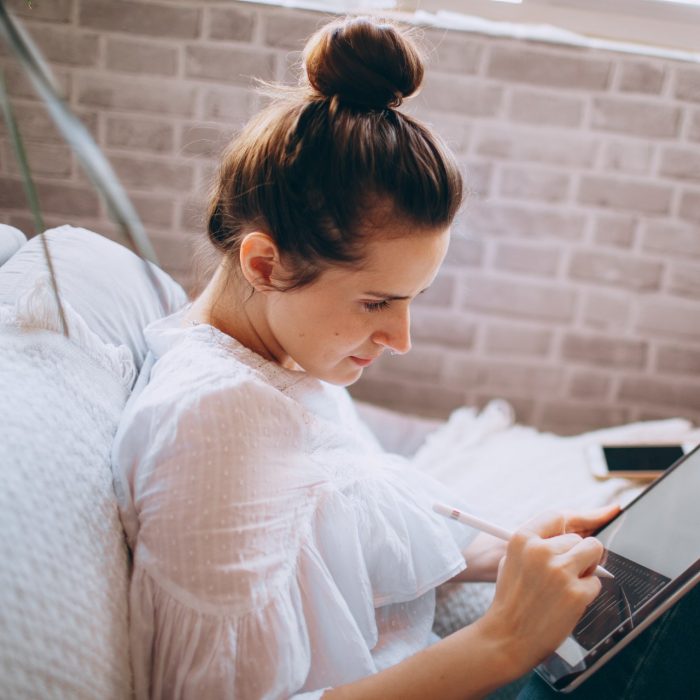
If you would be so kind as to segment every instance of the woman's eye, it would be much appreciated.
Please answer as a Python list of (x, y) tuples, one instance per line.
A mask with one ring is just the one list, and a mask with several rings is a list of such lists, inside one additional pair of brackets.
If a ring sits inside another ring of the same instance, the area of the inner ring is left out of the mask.
[(379, 311), (388, 307), (390, 302), (386, 300), (381, 301), (371, 302), (363, 302), (363, 306), (365, 310), (370, 312)]

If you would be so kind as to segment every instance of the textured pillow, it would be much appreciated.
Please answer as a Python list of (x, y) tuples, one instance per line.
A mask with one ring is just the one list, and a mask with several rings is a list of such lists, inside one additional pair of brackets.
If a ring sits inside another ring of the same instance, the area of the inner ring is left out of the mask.
[(110, 698), (124, 700), (133, 697), (128, 638), (128, 555), (112, 485), (109, 449), (135, 374), (130, 351), (105, 344), (66, 303), (65, 309), (72, 336), (68, 340), (59, 331), (58, 317), (45, 313), (53, 298), (48, 279), (43, 279), (14, 305), (0, 306), (0, 387), (0, 463), (2, 470), (0, 502), (0, 697), (16, 700)]
[(179, 307), (187, 301), (184, 292), (167, 274), (153, 267), (159, 289), (155, 289), (143, 262), (126, 248), (87, 230), (65, 226), (45, 232), (53, 260), (70, 334), (69, 340), (62, 334), (40, 236), (28, 241), (0, 270), (0, 462), (3, 482), (0, 498), (0, 697), (16, 700), (40, 698), (131, 698), (133, 693), (128, 640), (128, 554), (113, 489), (110, 461), (111, 443), (137, 371), (147, 353), (142, 327)]
[(20, 247), (26, 243), (26, 236), (18, 229), (8, 225), (0, 224), (0, 266), (2, 265), (14, 255)]
[[(103, 342), (115, 345), (126, 345), (131, 351), (137, 370), (142, 364), (148, 349), (142, 331), (149, 323), (178, 309), (187, 301), (185, 292), (169, 275), (152, 265), (160, 292), (154, 286), (146, 272), (145, 263), (127, 248), (88, 230), (65, 225), (45, 232), (54, 265), (61, 298), (67, 301)], [(24, 293), (33, 288), (37, 280), (48, 274), (41, 239), (37, 236), (28, 241), (0, 270), (0, 304), (13, 304)]]

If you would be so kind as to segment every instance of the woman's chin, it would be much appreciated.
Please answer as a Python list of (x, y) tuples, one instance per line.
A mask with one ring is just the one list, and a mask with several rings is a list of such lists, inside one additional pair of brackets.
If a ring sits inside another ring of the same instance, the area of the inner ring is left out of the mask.
[(363, 371), (362, 367), (349, 360), (342, 362), (335, 367), (325, 372), (317, 374), (318, 378), (328, 383), (340, 386), (348, 386), (356, 382), (361, 378)]

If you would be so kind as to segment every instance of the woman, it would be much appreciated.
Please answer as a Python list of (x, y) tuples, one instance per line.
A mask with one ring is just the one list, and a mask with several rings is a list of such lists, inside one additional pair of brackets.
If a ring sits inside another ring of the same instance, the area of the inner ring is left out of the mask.
[[(411, 301), (431, 285), (448, 247), (449, 227), (462, 199), (462, 181), (454, 158), (426, 127), (396, 108), (420, 86), (424, 67), (412, 41), (393, 26), (359, 18), (329, 24), (310, 39), (304, 54), (306, 81), (298, 90), (285, 91), (248, 125), (224, 155), (210, 210), (209, 237), (222, 259), (207, 288), (188, 308), (145, 329), (153, 360), (127, 408), (115, 442), (113, 458), (122, 516), (135, 561), (131, 589), (132, 651), (137, 698), (453, 698), (478, 697), (524, 674), (560, 644), (601, 586), (592, 572), (602, 556), (601, 544), (585, 535), (615, 514), (615, 508), (577, 516), (547, 515), (526, 524), (507, 546), (431, 514), (431, 499), (455, 500), (397, 456), (386, 454), (357, 416), (346, 390), (382, 352), (404, 353), (410, 350), (409, 309)], [(431, 635), (437, 585), (449, 580), (497, 580), (494, 603), (481, 620), (440, 641)]]

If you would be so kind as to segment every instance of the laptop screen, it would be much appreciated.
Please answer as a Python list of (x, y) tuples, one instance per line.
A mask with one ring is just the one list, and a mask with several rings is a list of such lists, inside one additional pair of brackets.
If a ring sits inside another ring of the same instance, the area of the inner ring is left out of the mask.
[(617, 517), (595, 535), (607, 547), (602, 565), (614, 575), (615, 579), (601, 579), (602, 588), (598, 596), (587, 608), (570, 637), (536, 670), (551, 684), (560, 689), (569, 685), (616, 647), (622, 648), (622, 641), (700, 572), (700, 509), (697, 502), (700, 491), (700, 447), (692, 452), (648, 488)]

